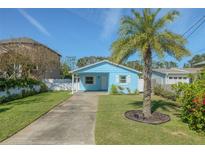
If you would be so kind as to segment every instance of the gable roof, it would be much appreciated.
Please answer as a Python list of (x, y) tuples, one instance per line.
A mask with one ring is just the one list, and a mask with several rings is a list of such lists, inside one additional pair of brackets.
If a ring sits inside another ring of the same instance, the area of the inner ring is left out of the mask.
[(77, 72), (84, 69), (97, 65), (106, 62), (104, 63), (108, 63), (112, 65), (117, 66), (122, 68), (136, 73), (141, 74), (141, 72), (136, 70), (122, 65), (115, 63), (112, 62), (108, 60), (103, 60), (99, 62), (98, 62), (88, 65), (85, 66), (74, 70), (69, 72), (71, 72), (72, 73)]
[(189, 71), (177, 68), (172, 68), (168, 69), (164, 68), (159, 68), (161, 69), (153, 69), (153, 72), (158, 72), (159, 73), (168, 75), (169, 74), (189, 74), (190, 72)]

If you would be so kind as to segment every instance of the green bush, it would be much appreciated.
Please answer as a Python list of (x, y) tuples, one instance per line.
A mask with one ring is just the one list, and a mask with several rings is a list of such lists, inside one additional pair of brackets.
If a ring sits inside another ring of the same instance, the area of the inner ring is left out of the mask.
[(47, 85), (43, 82), (41, 82), (40, 85), (40, 92), (47, 92), (48, 90), (48, 89)]
[(157, 84), (154, 88), (154, 94), (160, 96), (161, 96), (165, 98), (175, 101), (176, 99), (176, 94), (173, 92), (165, 90), (162, 86), (158, 85)]
[(183, 83), (179, 83), (179, 84), (174, 86), (175, 89), (177, 93), (177, 101), (181, 103), (182, 104), (181, 117), (183, 121), (184, 122), (188, 124), (189, 128), (198, 132), (202, 132), (205, 133), (205, 80), (197, 80), (192, 83), (188, 84)]
[(119, 94), (118, 90), (116, 85), (112, 85), (111, 88), (110, 94), (115, 94), (113, 95), (118, 94)]
[(38, 80), (27, 78), (25, 79), (0, 79), (0, 91), (6, 91), (8, 89), (17, 87), (21, 88), (26, 87), (28, 87), (32, 85), (41, 85), (42, 83), (43, 82)]
[(141, 93), (136, 89), (134, 93), (135, 95), (139, 95)]
[(154, 94), (160, 96), (161, 96), (161, 93), (165, 90), (161, 87), (163, 86), (157, 85), (154, 87)]
[[(41, 81), (32, 79), (15, 79), (17, 80), (11, 79), (0, 79), (0, 91), (6, 91), (8, 96), (9, 97), (2, 96), (4, 97), (0, 97), (0, 103), (6, 102), (17, 99), (22, 98), (36, 94), (41, 92), (45, 92), (48, 91), (46, 84)], [(16, 87), (21, 88), (30, 88), (30, 90), (22, 90), (22, 93), (20, 94), (15, 94), (11, 95), (9, 91), (10, 88), (18, 88)], [(34, 85), (39, 86), (40, 86), (40, 91), (38, 92), (35, 91), (34, 86)]]
[(129, 89), (131, 88), (126, 88), (128, 93), (128, 94), (132, 94), (131, 90)]

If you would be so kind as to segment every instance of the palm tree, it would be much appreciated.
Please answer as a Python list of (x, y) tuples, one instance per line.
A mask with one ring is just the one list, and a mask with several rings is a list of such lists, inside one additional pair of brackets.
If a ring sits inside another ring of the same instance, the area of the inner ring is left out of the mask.
[(172, 32), (166, 29), (166, 24), (174, 21), (175, 17), (179, 15), (179, 12), (175, 11), (170, 11), (163, 16), (159, 18), (156, 18), (160, 11), (159, 9), (153, 11), (150, 9), (144, 9), (141, 14), (135, 10), (132, 10), (133, 17), (127, 16), (122, 17), (120, 25), (119, 34), (119, 38), (113, 42), (111, 49), (112, 49), (112, 60), (118, 63), (124, 62), (130, 56), (137, 52), (139, 52), (143, 59), (144, 65), (143, 73), (144, 83), (143, 111), (144, 117), (148, 118), (152, 116), (151, 109), (151, 86), (152, 64), (152, 57), (153, 53), (162, 58), (166, 53), (174, 57), (179, 60), (184, 56), (188, 56), (190, 53), (185, 47), (186, 40), (180, 35)]

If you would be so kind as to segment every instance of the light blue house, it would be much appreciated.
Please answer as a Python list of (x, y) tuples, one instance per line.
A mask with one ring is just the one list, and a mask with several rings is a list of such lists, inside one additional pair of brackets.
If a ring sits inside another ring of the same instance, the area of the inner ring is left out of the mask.
[(112, 85), (120, 86), (122, 90), (123, 93), (127, 93), (131, 92), (133, 93), (137, 90), (139, 90), (138, 82), (139, 80), (139, 75), (142, 73), (140, 72), (122, 65), (117, 64), (109, 61), (108, 60), (104, 60), (99, 62), (79, 68), (75, 70), (71, 71), (72, 75), (72, 92), (77, 91), (106, 91), (110, 92)]

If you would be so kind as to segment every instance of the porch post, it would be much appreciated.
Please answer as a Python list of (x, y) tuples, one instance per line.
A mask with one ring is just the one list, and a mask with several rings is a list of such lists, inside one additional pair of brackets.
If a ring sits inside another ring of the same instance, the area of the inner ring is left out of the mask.
[(74, 92), (74, 74), (72, 74), (72, 95)]
[(75, 77), (75, 82), (76, 80), (75, 85), (75, 92), (78, 92), (78, 86), (77, 88), (78, 84), (77, 74)]

